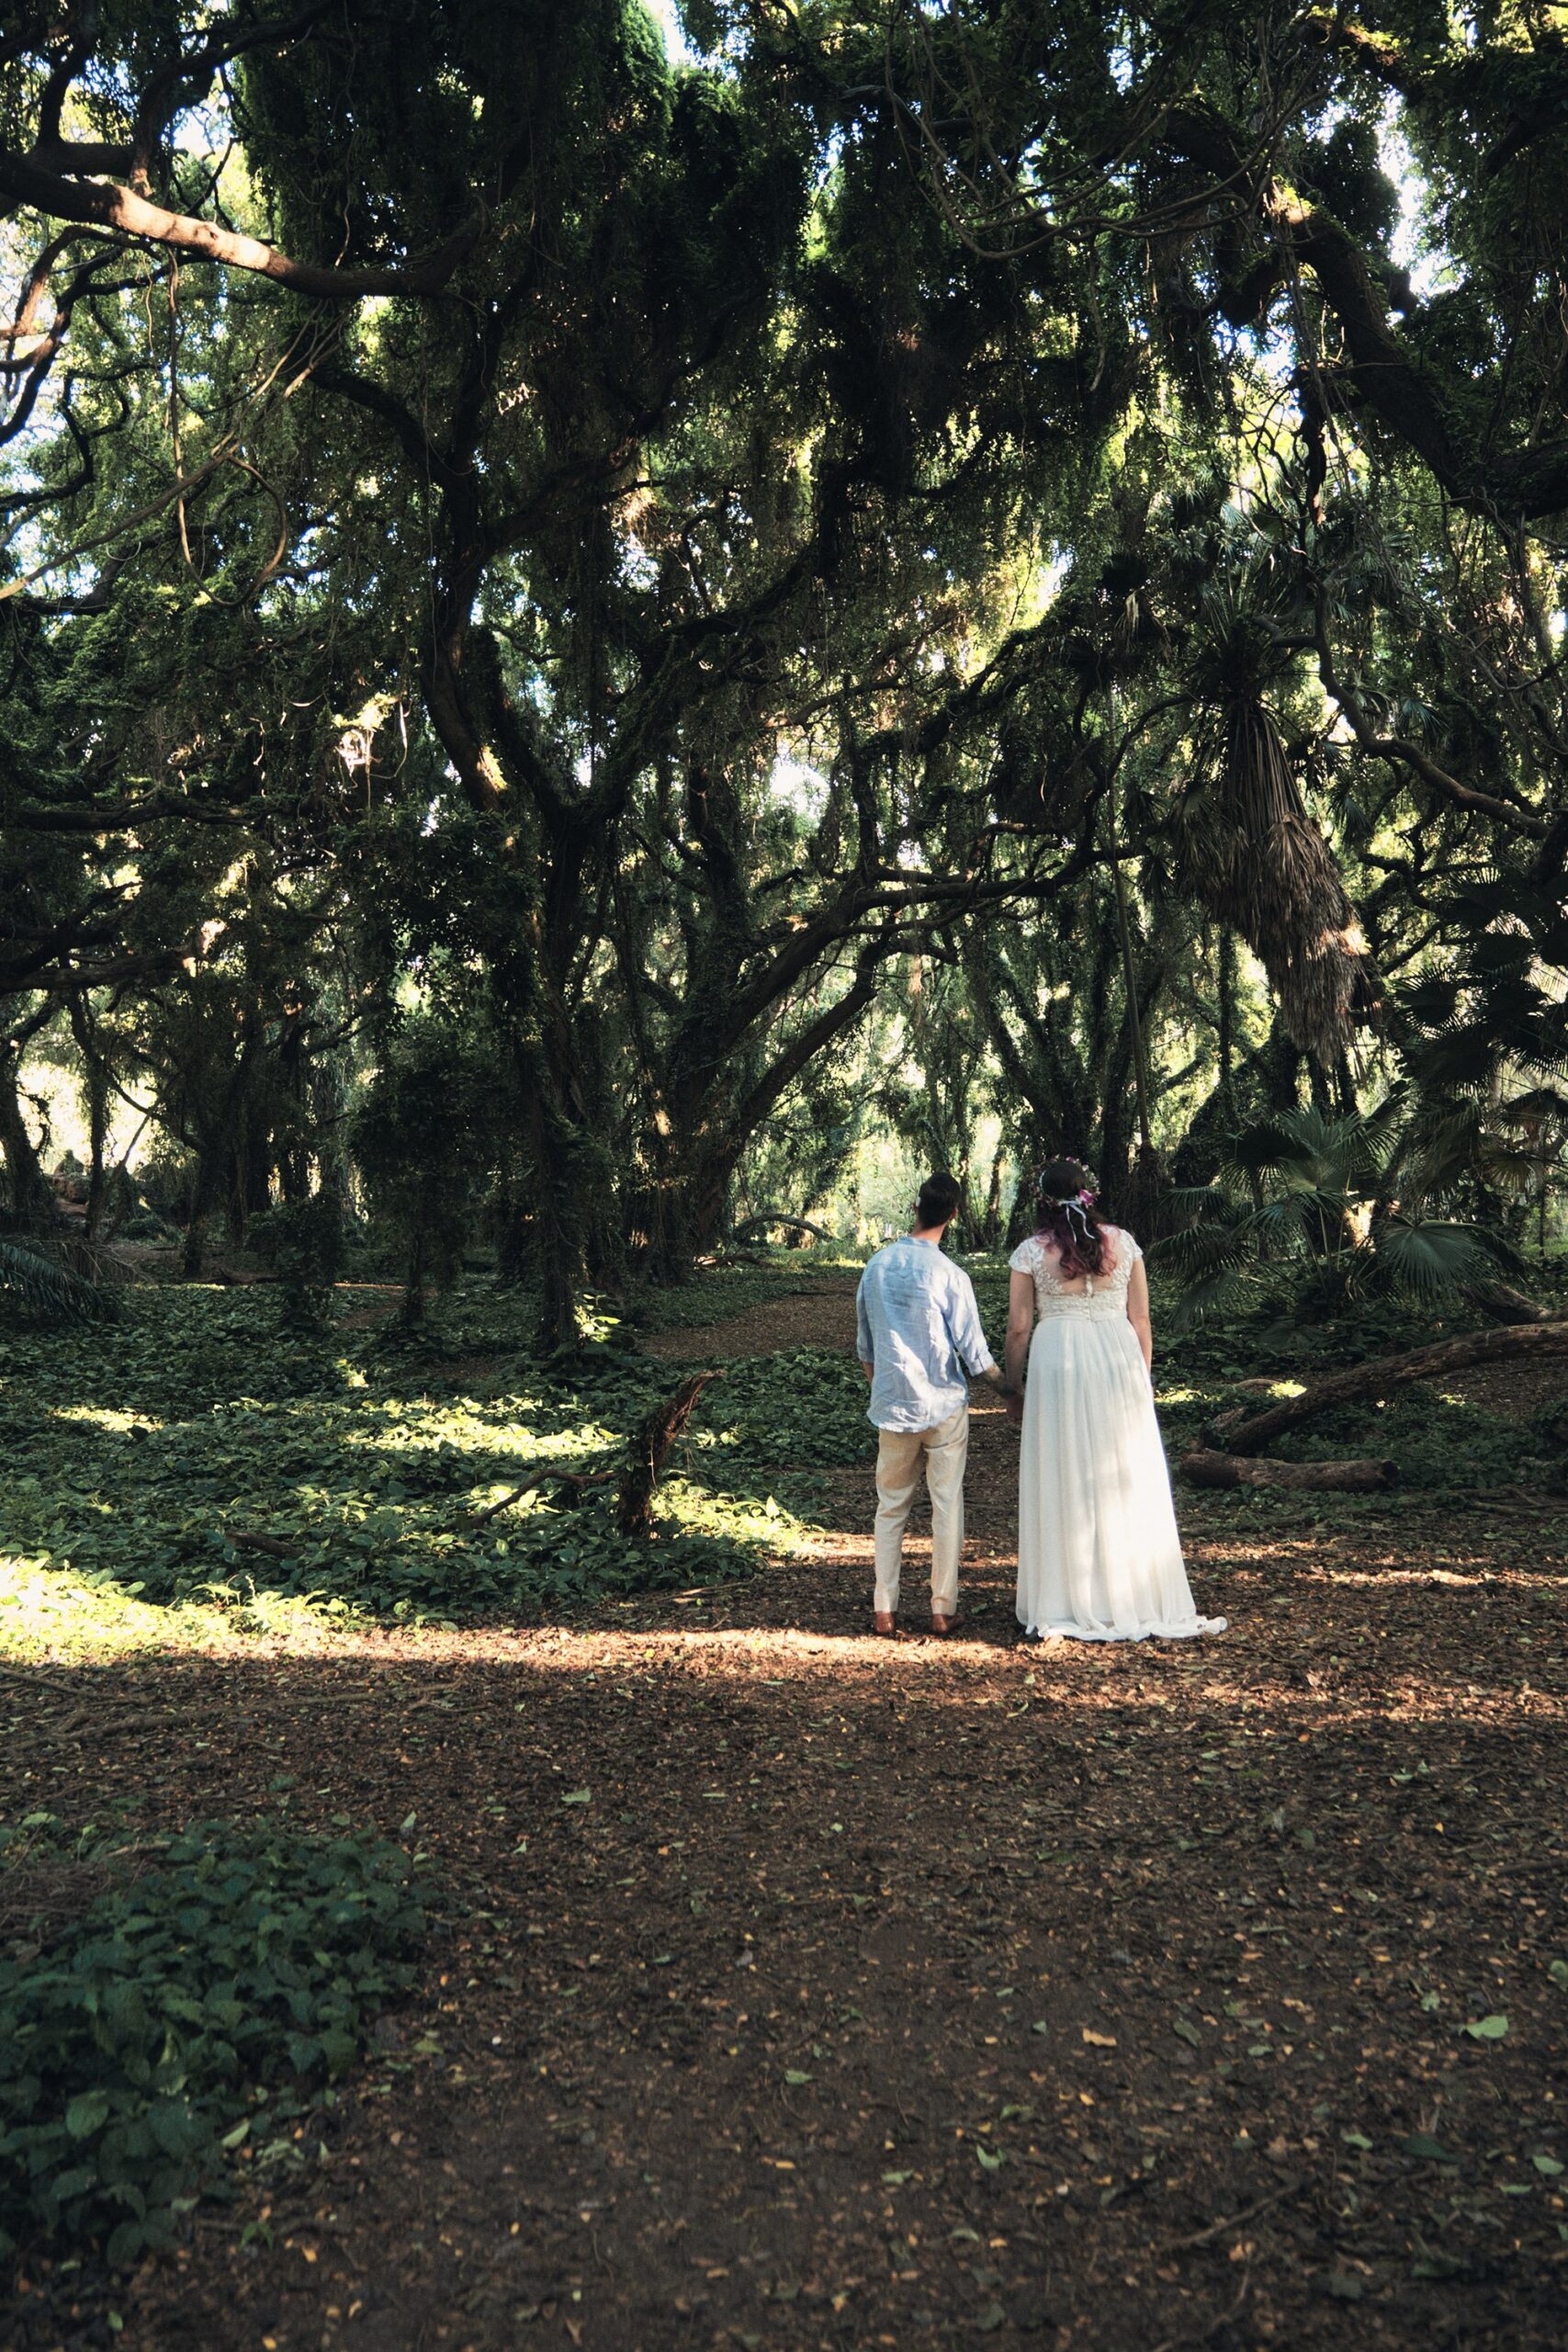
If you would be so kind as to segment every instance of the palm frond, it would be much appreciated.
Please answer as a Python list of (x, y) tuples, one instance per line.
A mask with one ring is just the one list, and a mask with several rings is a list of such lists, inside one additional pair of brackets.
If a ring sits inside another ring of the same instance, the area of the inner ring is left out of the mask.
[(1522, 1261), (1502, 1235), (1474, 1224), (1411, 1220), (1394, 1215), (1379, 1221), (1371, 1237), (1381, 1280), (1426, 1305), (1455, 1297), (1495, 1270), (1519, 1272)]
[(1381, 1183), (1394, 1156), (1410, 1108), (1408, 1089), (1402, 1084), (1393, 1087), (1382, 1102), (1370, 1111), (1344, 1120), (1347, 1153), (1350, 1173), (1373, 1190)]
[(69, 1265), (47, 1242), (16, 1235), (0, 1235), (0, 1295), (7, 1296), (29, 1314), (48, 1322), (79, 1321), (112, 1316), (117, 1310), (112, 1295)]
[[(1239, 1221), (1245, 1213), (1240, 1205), (1217, 1184), (1168, 1187), (1160, 1196), (1161, 1217), (1172, 1224), (1187, 1225), (1201, 1222), (1212, 1224), (1232, 1225)], [(1163, 1242), (1154, 1246), (1162, 1249)]]
[(1248, 1297), (1253, 1286), (1246, 1272), (1236, 1267), (1224, 1267), (1190, 1283), (1177, 1300), (1170, 1316), (1171, 1327), (1178, 1332), (1190, 1330), (1214, 1317), (1235, 1312)]
[(1303, 1141), (1297, 1124), (1299, 1114), (1283, 1114), (1272, 1118), (1257, 1121), (1227, 1140), (1224, 1163), (1224, 1172), (1246, 1178), (1269, 1175), (1285, 1169), (1294, 1169), (1311, 1163), (1312, 1145)]
[(1232, 1270), (1247, 1264), (1255, 1254), (1244, 1226), (1192, 1225), (1165, 1237), (1150, 1246), (1149, 1260), (1160, 1272), (1168, 1272), (1184, 1284), (1201, 1283), (1222, 1270)]

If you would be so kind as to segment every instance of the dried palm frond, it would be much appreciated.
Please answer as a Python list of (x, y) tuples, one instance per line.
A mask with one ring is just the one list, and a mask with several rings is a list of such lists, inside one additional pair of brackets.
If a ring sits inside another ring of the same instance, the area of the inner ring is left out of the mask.
[(1188, 879), (1209, 910), (1240, 932), (1262, 960), (1280, 1001), (1283, 1022), (1294, 1044), (1328, 1067), (1350, 1047), (1358, 1023), (1375, 1008), (1378, 991), (1367, 945), (1330, 849), (1305, 809), (1277, 722), (1265, 702), (1248, 696), (1232, 702), (1220, 718), (1204, 783), (1188, 792), (1184, 804)]

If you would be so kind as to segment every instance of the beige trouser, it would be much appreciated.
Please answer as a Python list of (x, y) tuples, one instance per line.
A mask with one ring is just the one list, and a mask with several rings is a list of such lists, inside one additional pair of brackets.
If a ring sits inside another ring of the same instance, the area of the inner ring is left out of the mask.
[(951, 1617), (956, 1611), (960, 1564), (964, 1534), (964, 1484), (968, 1436), (968, 1408), (966, 1404), (942, 1423), (919, 1431), (881, 1430), (876, 1472), (878, 1504), (874, 1526), (874, 1609), (880, 1612), (896, 1612), (899, 1597), (902, 1538), (923, 1465), (931, 1514), (931, 1607), (934, 1613)]

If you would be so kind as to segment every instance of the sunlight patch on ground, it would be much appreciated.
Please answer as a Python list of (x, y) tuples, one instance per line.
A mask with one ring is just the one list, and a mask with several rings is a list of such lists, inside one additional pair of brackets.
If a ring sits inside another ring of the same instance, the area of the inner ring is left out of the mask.
[(113, 1433), (126, 1434), (135, 1431), (156, 1432), (165, 1426), (164, 1419), (142, 1412), (79, 1405), (52, 1407), (49, 1408), (50, 1418), (57, 1420), (89, 1424)]
[(1397, 1567), (1379, 1563), (1361, 1568), (1325, 1568), (1317, 1572), (1316, 1580), (1338, 1586), (1372, 1588), (1434, 1585), (1477, 1590), (1504, 1584), (1514, 1589), (1554, 1590), (1568, 1589), (1568, 1568), (1557, 1573), (1514, 1566), (1503, 1568), (1477, 1562), (1472, 1573), (1464, 1574), (1446, 1566)]
[(891, 1641), (870, 1635), (842, 1636), (768, 1628), (736, 1629), (692, 1624), (684, 1628), (521, 1636), (513, 1654), (519, 1669), (565, 1677), (669, 1670), (747, 1683), (823, 1681), (827, 1694), (863, 1699), (868, 1688), (915, 1689), (930, 1703), (963, 1712), (986, 1703), (1023, 1701), (1043, 1713), (1137, 1708), (1155, 1713), (1165, 1701), (1154, 1685), (1199, 1684), (1214, 1708), (1279, 1720), (1298, 1736), (1393, 1721), (1449, 1721), (1494, 1713), (1500, 1699), (1512, 1710), (1517, 1694), (1510, 1685), (1402, 1679), (1372, 1699), (1348, 1690), (1333, 1668), (1325, 1665), (1319, 1687), (1303, 1690), (1259, 1672), (1257, 1658), (1227, 1634), (1209, 1644), (998, 1646), (992, 1641), (919, 1636)]
[(198, 1648), (210, 1645), (221, 1628), (215, 1611), (197, 1605), (173, 1608), (145, 1604), (113, 1579), (96, 1580), (46, 1566), (42, 1560), (17, 1555), (0, 1555), (0, 1657), (70, 1661), (87, 1656), (120, 1655), (165, 1648)]

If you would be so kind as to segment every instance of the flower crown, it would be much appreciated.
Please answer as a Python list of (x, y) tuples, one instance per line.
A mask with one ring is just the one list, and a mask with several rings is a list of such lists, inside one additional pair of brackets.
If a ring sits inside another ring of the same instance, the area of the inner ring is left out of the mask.
[[(1083, 1188), (1065, 1195), (1048, 1195), (1040, 1191), (1039, 1197), (1051, 1205), (1065, 1209), (1079, 1208), (1086, 1210), (1093, 1205), (1097, 1198), (1097, 1193), (1091, 1182), (1087, 1182)], [(1036, 1180), (1039, 1192), (1040, 1180)]]

